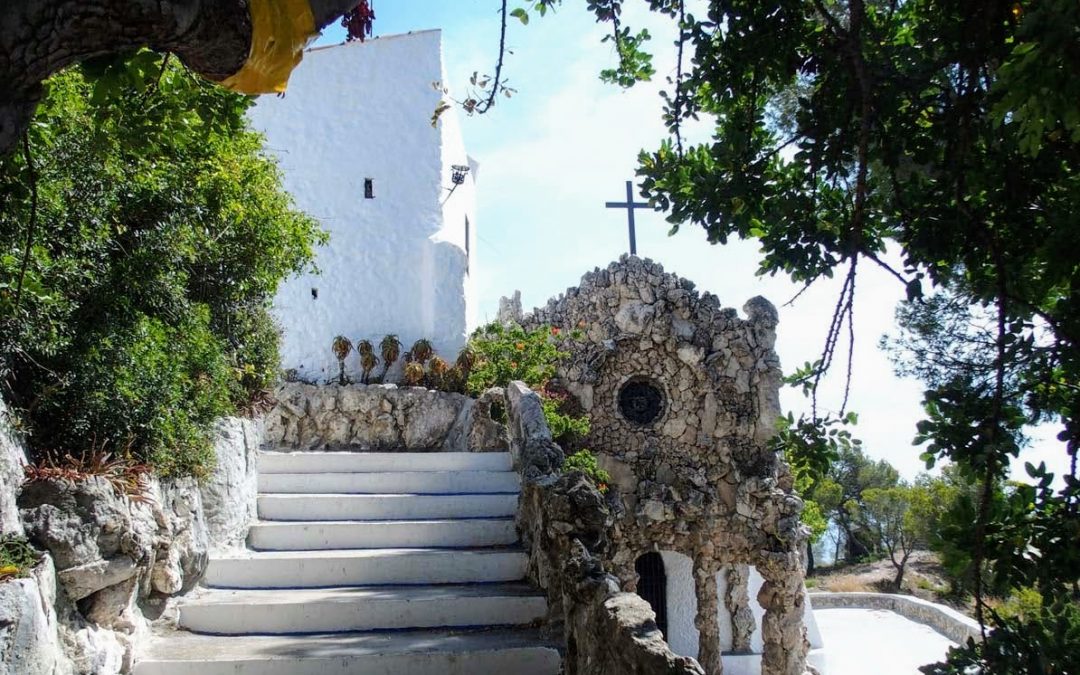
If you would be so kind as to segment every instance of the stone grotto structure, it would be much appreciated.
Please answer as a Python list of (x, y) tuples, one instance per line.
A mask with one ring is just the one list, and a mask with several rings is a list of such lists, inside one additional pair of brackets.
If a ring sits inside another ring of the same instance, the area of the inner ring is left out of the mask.
[[(558, 373), (561, 384), (577, 397), (592, 422), (586, 443), (613, 478), (607, 498), (614, 514), (608, 568), (619, 577), (624, 590), (638, 590), (656, 609), (660, 626), (675, 652), (697, 658), (707, 673), (760, 672), (772, 675), (801, 675), (806, 669), (811, 642), (803, 619), (807, 607), (802, 556), (809, 533), (799, 520), (803, 502), (794, 494), (790, 470), (769, 446), (779, 414), (780, 363), (773, 349), (778, 316), (775, 306), (759, 296), (744, 304), (745, 320), (711, 294), (695, 292), (693, 283), (671, 274), (652, 261), (628, 257), (585, 275), (579, 285), (524, 317), (513, 300), (504, 304), (503, 320), (516, 320), (527, 327), (550, 326), (571, 337), (561, 344), (571, 354)], [(816, 629), (811, 625), (810, 638), (820, 647)]]

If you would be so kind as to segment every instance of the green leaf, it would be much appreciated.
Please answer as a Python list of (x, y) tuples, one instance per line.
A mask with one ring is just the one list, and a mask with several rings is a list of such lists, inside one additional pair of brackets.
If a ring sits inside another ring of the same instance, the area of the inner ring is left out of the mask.
[(528, 25), (529, 21), (529, 15), (525, 9), (521, 8), (516, 8), (510, 12), (510, 16), (517, 18), (523, 25)]

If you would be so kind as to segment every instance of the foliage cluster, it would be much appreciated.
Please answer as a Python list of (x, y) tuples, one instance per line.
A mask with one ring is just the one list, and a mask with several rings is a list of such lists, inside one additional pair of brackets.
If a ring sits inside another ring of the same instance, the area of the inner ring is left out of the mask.
[(37, 563), (40, 559), (40, 555), (25, 539), (11, 535), (0, 537), (0, 581), (10, 578), (17, 578), (24, 577)]
[(575, 338), (575, 332), (565, 336), (559, 328), (543, 326), (529, 331), (516, 324), (504, 325), (494, 322), (477, 330), (470, 339), (469, 346), (476, 360), (468, 379), (467, 391), (474, 396), (493, 386), (505, 387), (512, 381), (522, 381), (541, 396), (545, 418), (555, 440), (567, 451), (578, 449), (589, 432), (589, 419), (571, 394), (554, 385), (553, 380), (558, 363), (568, 355), (558, 347), (561, 341)]
[(154, 470), (152, 466), (136, 462), (129, 453), (116, 457), (106, 451), (92, 449), (76, 457), (69, 455), (60, 458), (47, 454), (41, 457), (34, 463), (26, 465), (24, 469), (25, 481), (29, 483), (44, 481), (58, 481), (71, 484), (96, 477), (105, 479), (118, 495), (122, 495), (134, 501), (149, 502), (148, 492), (150, 485), (148, 478)]
[(593, 482), (601, 493), (606, 493), (611, 479), (610, 474), (599, 466), (596, 454), (586, 448), (584, 448), (566, 457), (562, 468), (563, 472), (580, 471)]
[(278, 333), (267, 306), (281, 279), (310, 265), (313, 245), (321, 236), (314, 221), (294, 210), (274, 163), (262, 154), (260, 137), (249, 129), (244, 116), (249, 100), (202, 81), (178, 64), (147, 51), (87, 64), (52, 77), (22, 151), (0, 160), (0, 333), (0, 382), (38, 452), (78, 459), (104, 449), (167, 475), (204, 473), (212, 460), (208, 425), (218, 416), (245, 410), (264, 401), (278, 369)]

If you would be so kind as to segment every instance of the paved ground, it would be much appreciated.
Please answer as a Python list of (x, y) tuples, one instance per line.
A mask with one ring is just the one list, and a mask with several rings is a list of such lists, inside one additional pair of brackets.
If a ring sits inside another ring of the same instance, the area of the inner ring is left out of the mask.
[(931, 628), (889, 611), (847, 608), (814, 610), (814, 614), (827, 650), (827, 675), (919, 675), (918, 667), (941, 660), (954, 643)]

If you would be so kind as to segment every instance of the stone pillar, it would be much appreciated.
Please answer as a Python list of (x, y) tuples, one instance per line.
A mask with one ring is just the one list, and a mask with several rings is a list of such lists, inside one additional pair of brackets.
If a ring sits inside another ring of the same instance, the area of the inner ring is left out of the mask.
[(731, 618), (732, 634), (732, 652), (751, 652), (751, 641), (756, 625), (753, 613), (750, 607), (749, 588), (749, 566), (745, 564), (734, 564), (727, 567), (726, 574), (726, 590), (725, 605)]
[(804, 604), (803, 583), (803, 574), (798, 552), (791, 552), (783, 562), (771, 561), (757, 566), (765, 582), (758, 595), (758, 601), (765, 611), (762, 624), (764, 651), (762, 659), (762, 675), (804, 675), (806, 668), (806, 658), (809, 646), (803, 621)]
[(699, 632), (698, 661), (705, 671), (706, 675), (721, 675), (723, 671), (719, 630), (718, 612), (719, 602), (715, 570), (716, 568), (710, 556), (706, 556), (699, 552), (694, 559), (695, 592), (697, 601), (697, 613), (695, 619), (695, 625)]

